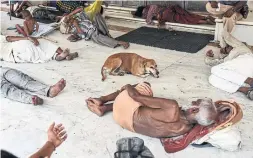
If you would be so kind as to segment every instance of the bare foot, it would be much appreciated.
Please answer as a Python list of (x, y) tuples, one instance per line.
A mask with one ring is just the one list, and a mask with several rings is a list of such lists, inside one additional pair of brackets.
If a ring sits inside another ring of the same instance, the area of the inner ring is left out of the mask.
[(214, 57), (214, 54), (212, 50), (208, 50), (206, 54), (206, 56), (210, 57)]
[(96, 114), (100, 117), (103, 116), (104, 112), (104, 106), (100, 106), (92, 101), (93, 100), (86, 100), (88, 109), (92, 112)]
[(89, 100), (90, 101), (97, 105), (98, 106), (102, 106), (103, 104), (102, 100), (98, 98), (91, 98), (91, 97), (87, 99), (86, 100), (87, 105)]
[(230, 52), (233, 48), (234, 47), (228, 46), (224, 48), (222, 48), (220, 49), (220, 53), (223, 54), (229, 54)]
[(129, 47), (129, 43), (127, 42), (119, 41), (119, 45), (123, 46), (124, 49), (127, 49)]
[(68, 48), (66, 49), (61, 53), (56, 56), (55, 60), (57, 61), (61, 61), (65, 59), (67, 59), (65, 58), (69, 55), (69, 51), (70, 51)]
[(33, 96), (32, 97), (32, 104), (35, 105), (42, 105), (43, 103), (43, 99), (35, 95)]
[(52, 97), (50, 98), (57, 96), (59, 92), (60, 92), (64, 89), (66, 85), (66, 81), (63, 79), (62, 79), (59, 81), (54, 85), (50, 87), (49, 92), (49, 97)]
[(78, 53), (76, 52), (72, 53), (68, 53), (70, 54), (66, 57), (66, 60), (73, 60), (73, 59), (78, 57)]

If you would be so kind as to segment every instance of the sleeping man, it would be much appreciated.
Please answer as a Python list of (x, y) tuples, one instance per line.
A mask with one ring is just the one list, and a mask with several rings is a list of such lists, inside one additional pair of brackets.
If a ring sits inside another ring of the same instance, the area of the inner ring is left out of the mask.
[[(199, 124), (205, 126), (207, 126), (214, 123), (217, 115), (217, 111), (215, 106), (211, 99), (200, 99), (192, 102), (192, 106), (186, 110), (182, 110), (178, 105), (177, 101), (170, 99), (161, 98), (153, 97), (153, 93), (149, 83), (143, 83), (132, 86), (128, 85), (124, 86), (122, 89), (106, 96), (102, 96), (99, 98), (90, 98), (86, 100), (88, 108), (94, 113), (100, 116), (104, 115), (107, 112), (112, 111), (114, 119), (120, 126), (130, 131), (153, 137), (163, 137), (178, 136), (186, 133), (190, 131), (195, 124)], [(114, 103), (106, 103), (111, 101), (114, 101)]]
[(72, 60), (72, 59), (77, 57), (78, 53), (77, 52), (73, 53), (69, 53), (69, 49), (62, 50), (59, 46), (56, 45), (51, 42), (44, 39), (39, 39), (32, 37), (9, 36), (7, 36), (1, 35), (1, 46), (0, 59), (8, 62), (21, 63), (43, 63), (52, 60), (60, 61), (65, 60)]

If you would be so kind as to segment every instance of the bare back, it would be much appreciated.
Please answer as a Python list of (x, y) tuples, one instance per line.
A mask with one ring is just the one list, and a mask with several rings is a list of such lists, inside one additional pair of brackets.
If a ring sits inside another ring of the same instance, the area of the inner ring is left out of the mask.
[[(153, 137), (165, 137), (178, 136), (187, 133), (192, 127), (192, 125), (188, 123), (189, 122), (183, 119), (182, 120), (182, 116), (177, 117), (179, 118), (171, 118), (168, 116), (174, 116), (173, 112), (167, 111), (164, 109), (154, 109), (146, 106), (142, 106), (135, 112), (133, 120), (133, 125), (136, 132), (145, 135)], [(164, 116), (164, 119), (160, 118)], [(178, 110), (180, 110), (179, 107)]]

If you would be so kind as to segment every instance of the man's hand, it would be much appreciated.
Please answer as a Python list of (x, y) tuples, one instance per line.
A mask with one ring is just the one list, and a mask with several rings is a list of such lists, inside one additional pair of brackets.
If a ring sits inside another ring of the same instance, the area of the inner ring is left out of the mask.
[(38, 46), (39, 44), (39, 40), (38, 42), (37, 38), (33, 37), (28, 37), (29, 40), (34, 43), (34, 45)]
[(211, 1), (210, 3), (212, 8), (218, 8), (218, 2), (216, 1)]
[(121, 88), (120, 91), (121, 92), (127, 89), (127, 87), (132, 86), (129, 84), (127, 84)]
[(229, 18), (235, 13), (234, 9), (232, 8), (231, 8), (225, 12), (223, 16)]
[(54, 144), (55, 148), (61, 145), (63, 141), (64, 142), (66, 140), (67, 136), (64, 126), (61, 124), (59, 124), (55, 126), (55, 123), (54, 123), (51, 125), (50, 126), (47, 132), (48, 136), (48, 141)]
[(140, 93), (132, 86), (128, 84), (124, 86), (120, 89), (123, 91), (123, 90), (127, 90), (129, 96), (134, 99), (136, 97), (140, 95)]

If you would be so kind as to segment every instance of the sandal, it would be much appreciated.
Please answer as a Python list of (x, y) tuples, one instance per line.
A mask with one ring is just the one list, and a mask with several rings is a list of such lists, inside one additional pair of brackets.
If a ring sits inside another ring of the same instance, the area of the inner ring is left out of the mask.
[(75, 42), (81, 40), (82, 38), (75, 34), (70, 35), (67, 39), (68, 40), (71, 42)]
[(73, 59), (78, 57), (78, 52), (73, 52), (75, 53), (70, 53), (66, 58), (66, 60), (73, 60)]
[(253, 100), (253, 88), (251, 87), (248, 91), (247, 96), (250, 100)]

